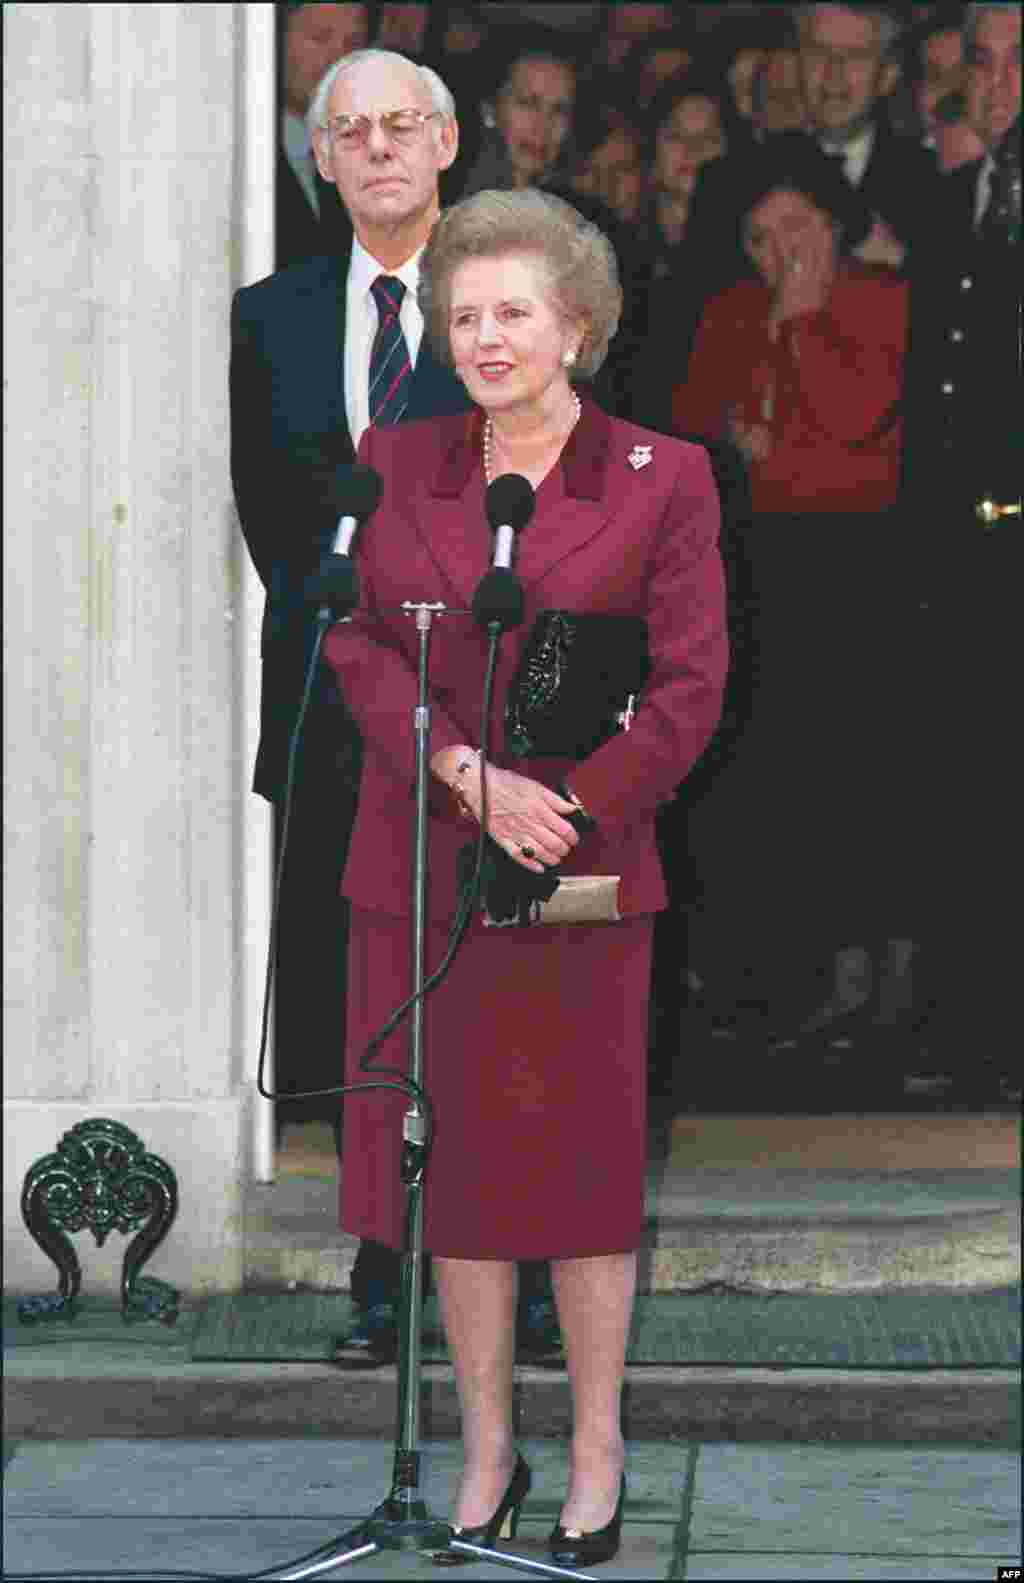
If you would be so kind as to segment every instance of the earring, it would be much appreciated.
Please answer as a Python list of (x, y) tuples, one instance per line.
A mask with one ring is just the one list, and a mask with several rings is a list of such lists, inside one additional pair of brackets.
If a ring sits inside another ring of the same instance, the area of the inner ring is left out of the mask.
[(577, 356), (577, 351), (571, 348), (564, 353), (562, 361), (564, 367), (569, 368), (575, 364)]

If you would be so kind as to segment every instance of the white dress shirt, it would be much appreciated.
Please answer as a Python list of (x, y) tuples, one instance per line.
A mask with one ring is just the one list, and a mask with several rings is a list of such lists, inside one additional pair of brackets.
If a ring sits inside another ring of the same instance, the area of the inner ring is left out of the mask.
[(421, 248), (399, 268), (388, 269), (371, 256), (362, 246), (358, 239), (354, 237), (347, 282), (344, 380), (347, 417), (353, 444), (357, 447), (369, 423), (369, 368), (371, 352), (379, 321), (376, 305), (370, 287), (382, 273), (400, 279), (406, 287), (399, 316), (413, 369), (416, 365), (425, 323), (417, 299)]
[(319, 196), (315, 186), (314, 159), (305, 120), (289, 110), (284, 110), (282, 117), (282, 143), (286, 158), (301, 186), (315, 215), (319, 218)]
[(865, 129), (848, 142), (841, 144), (834, 144), (822, 139), (821, 146), (826, 153), (842, 156), (844, 172), (847, 179), (854, 187), (859, 186), (869, 162), (875, 139), (875, 127), (869, 124)]
[(991, 196), (992, 181), (995, 169), (995, 160), (990, 153), (985, 155), (977, 177), (975, 192), (974, 224), (975, 230), (979, 227), (987, 209)]

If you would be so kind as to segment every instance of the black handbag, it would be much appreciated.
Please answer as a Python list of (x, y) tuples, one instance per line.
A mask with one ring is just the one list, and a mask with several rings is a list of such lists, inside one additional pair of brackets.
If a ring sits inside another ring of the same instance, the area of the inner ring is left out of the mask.
[(635, 700), (646, 680), (650, 669), (646, 621), (641, 617), (545, 610), (537, 615), (508, 691), (505, 712), (505, 738), (508, 751), (517, 758), (551, 756), (583, 760), (622, 729), (628, 729)]

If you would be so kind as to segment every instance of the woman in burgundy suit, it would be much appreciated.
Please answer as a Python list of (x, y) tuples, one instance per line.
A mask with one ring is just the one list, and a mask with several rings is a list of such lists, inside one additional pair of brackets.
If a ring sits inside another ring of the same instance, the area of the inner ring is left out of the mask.
[[(490, 928), (478, 912), (449, 974), (426, 1001), (425, 1075), (435, 1114), (434, 1145), (424, 1185), (424, 1227), (460, 1392), (466, 1461), (453, 1520), (465, 1537), (489, 1544), (522, 1503), (530, 1473), (515, 1453), (512, 1432), (515, 1260), (550, 1259), (575, 1408), (570, 1484), (551, 1552), (569, 1565), (605, 1560), (617, 1550), (624, 1488), (620, 1395), (644, 1208), (646, 1031), (652, 921), (667, 899), (654, 842), (654, 815), (703, 751), (718, 717), (727, 654), (717, 499), (705, 451), (607, 417), (570, 382), (600, 367), (622, 300), (610, 244), (560, 198), (532, 190), (478, 193), (443, 214), (422, 257), (420, 293), (427, 330), (479, 406), (467, 414), (367, 432), (359, 455), (383, 475), (383, 500), (362, 539), (363, 602), (353, 621), (332, 628), (324, 647), (364, 737), (364, 779), (343, 887), (352, 904), (348, 1046), (350, 1081), (367, 1040), (408, 992), (416, 634), (402, 601), (440, 601), (459, 613), (442, 616), (433, 628), (428, 972), (441, 960), (457, 901), (456, 861), (481, 816), (480, 765), (475, 753), (488, 639), (467, 610), (494, 553), (485, 513), (485, 487), (500, 474), (523, 474), (536, 490), (535, 513), (518, 537), (515, 567), (525, 591), (525, 622), (502, 639), (487, 765), (488, 830), (518, 875), (618, 876), (617, 921)], [(542, 609), (645, 619), (652, 667), (633, 722), (582, 761), (572, 757), (514, 758), (505, 737), (505, 695), (536, 616)], [(346, 1102), (341, 1205), (347, 1231), (401, 1247), (401, 1097), (376, 1094)]]

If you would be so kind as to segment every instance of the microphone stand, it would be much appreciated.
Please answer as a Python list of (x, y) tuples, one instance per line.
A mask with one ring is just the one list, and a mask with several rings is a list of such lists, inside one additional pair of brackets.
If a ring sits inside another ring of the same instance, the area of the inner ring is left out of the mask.
[[(398, 1408), (392, 1489), (383, 1502), (357, 1526), (305, 1560), (262, 1575), (270, 1579), (297, 1580), (323, 1576), (338, 1568), (384, 1550), (426, 1552), (447, 1549), (544, 1577), (586, 1579), (593, 1575), (461, 1541), (446, 1521), (432, 1516), (419, 1494), (423, 1238), (422, 1186), (429, 1150), (426, 1115), (414, 1098), (404, 1119), (401, 1179), (406, 1191), (405, 1244), (399, 1306)], [(421, 1090), (423, 1074), (426, 919), (430, 710), (428, 695), (429, 640), (434, 617), (447, 612), (446, 605), (407, 602), (401, 607), (414, 616), (419, 637), (417, 702), (413, 722), (415, 737), (415, 839), (412, 884), (412, 973), (415, 1002), (412, 1008), (409, 1078)]]

